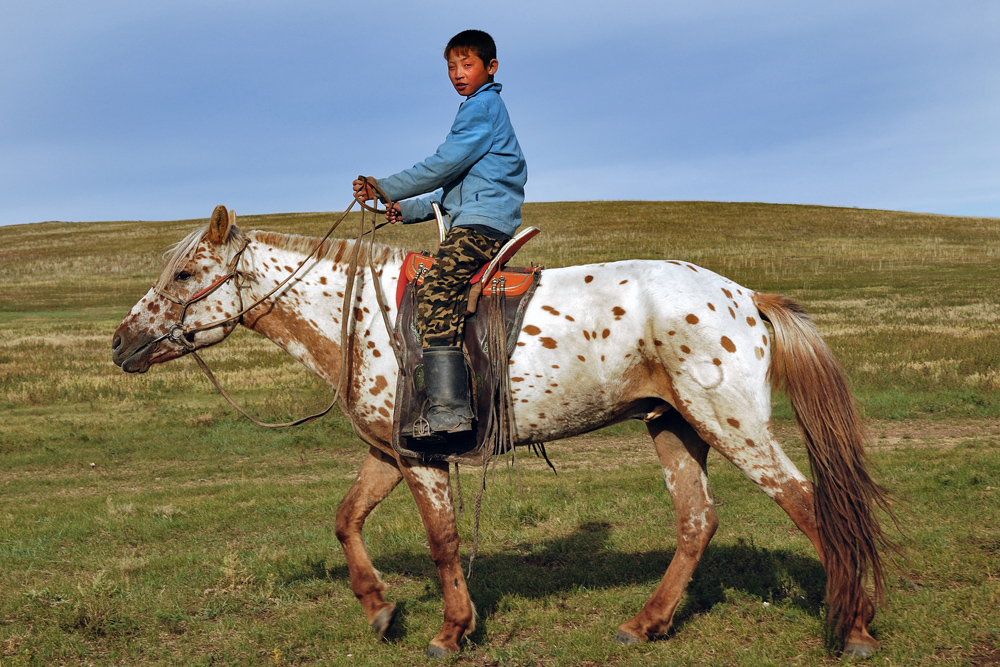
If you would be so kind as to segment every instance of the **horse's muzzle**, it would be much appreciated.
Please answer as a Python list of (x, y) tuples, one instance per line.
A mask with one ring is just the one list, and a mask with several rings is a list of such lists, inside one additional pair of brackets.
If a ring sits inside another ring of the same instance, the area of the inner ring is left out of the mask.
[(124, 371), (130, 373), (144, 373), (149, 370), (151, 365), (150, 361), (151, 343), (154, 339), (150, 334), (139, 335), (134, 341), (126, 342), (121, 333), (116, 331), (112, 343), (112, 361)]

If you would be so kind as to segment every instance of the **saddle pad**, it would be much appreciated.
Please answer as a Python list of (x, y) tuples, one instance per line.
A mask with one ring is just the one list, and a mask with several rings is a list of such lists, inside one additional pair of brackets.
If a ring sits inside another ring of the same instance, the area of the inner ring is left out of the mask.
[[(433, 265), (434, 257), (421, 253), (411, 252), (404, 259), (399, 280), (397, 284), (396, 299), (397, 309), (401, 303), (403, 292), (408, 284), (414, 280), (422, 267), (425, 271)], [(518, 271), (511, 271), (501, 270), (495, 276), (504, 278), (504, 294), (508, 297), (520, 296), (529, 289), (538, 270), (528, 269), (523, 269)], [(483, 286), (483, 295), (490, 296), (493, 292), (492, 281)], [(423, 281), (419, 279), (418, 285)]]

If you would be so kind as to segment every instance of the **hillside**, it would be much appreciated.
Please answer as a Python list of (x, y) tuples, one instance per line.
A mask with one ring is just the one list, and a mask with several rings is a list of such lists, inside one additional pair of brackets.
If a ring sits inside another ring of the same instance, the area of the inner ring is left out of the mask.
[[(870, 414), (877, 417), (995, 415), (1000, 404), (1000, 337), (996, 326), (1000, 313), (993, 289), (1000, 277), (1000, 219), (979, 219), (828, 207), (690, 202), (581, 202), (525, 205), (524, 221), (544, 231), (518, 255), (518, 261), (550, 267), (633, 258), (683, 259), (711, 269), (753, 289), (788, 294), (807, 306), (838, 355)], [(53, 399), (51, 380), (37, 363), (35, 347), (73, 331), (85, 334), (79, 350), (52, 347), (45, 356), (59, 369), (66, 366), (58, 355), (71, 352), (81, 373), (101, 376), (95, 383), (121, 380), (107, 364), (108, 343), (116, 324), (159, 273), (164, 251), (205, 220), (158, 222), (44, 223), (0, 228), (0, 325), (8, 340), (25, 340), (27, 345), (7, 345), (0, 367), (4, 370), (0, 398), (10, 408), (26, 405), (26, 395), (41, 391)], [(240, 217), (240, 226), (317, 236), (324, 234), (335, 214), (317, 213)], [(434, 247), (434, 225), (390, 226), (379, 232), (380, 242), (417, 249)], [(291, 363), (265, 354), (269, 348), (255, 338), (248, 345), (271, 364)], [(224, 355), (241, 357), (252, 352), (230, 344)], [(342, 224), (343, 237), (355, 234), (356, 218)], [(266, 394), (277, 387), (257, 387)]]

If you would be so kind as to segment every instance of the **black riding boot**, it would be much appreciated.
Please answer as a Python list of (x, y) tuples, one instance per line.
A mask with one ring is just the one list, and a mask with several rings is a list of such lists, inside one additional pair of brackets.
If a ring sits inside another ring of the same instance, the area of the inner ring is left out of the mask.
[(466, 361), (462, 348), (453, 346), (425, 347), (423, 353), (424, 376), (428, 406), (426, 417), (431, 434), (437, 436), (464, 432), (472, 430), (473, 414), (470, 403), (471, 399)]

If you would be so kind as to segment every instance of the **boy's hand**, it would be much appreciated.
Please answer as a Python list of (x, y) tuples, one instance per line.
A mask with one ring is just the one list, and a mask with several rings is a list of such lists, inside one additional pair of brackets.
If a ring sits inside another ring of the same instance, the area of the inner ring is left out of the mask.
[[(376, 200), (376, 195), (371, 185), (366, 179), (358, 178), (353, 181), (352, 185), (356, 198), (362, 201)], [(399, 203), (393, 203), (387, 207), (385, 215), (387, 222), (392, 223), (400, 222), (402, 219), (401, 209)]]
[(356, 198), (362, 201), (367, 201), (375, 199), (375, 194), (369, 183), (365, 180), (358, 178), (353, 181), (352, 185)]
[(393, 203), (387, 207), (385, 216), (388, 223), (396, 223), (402, 221), (401, 209), (399, 203)]

